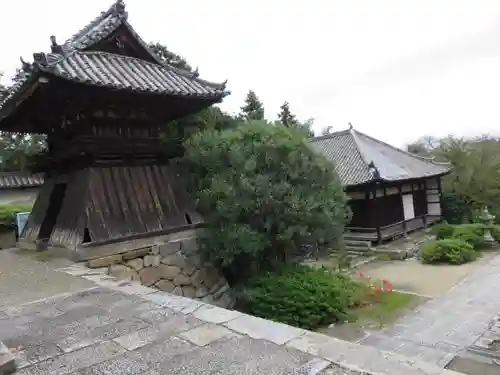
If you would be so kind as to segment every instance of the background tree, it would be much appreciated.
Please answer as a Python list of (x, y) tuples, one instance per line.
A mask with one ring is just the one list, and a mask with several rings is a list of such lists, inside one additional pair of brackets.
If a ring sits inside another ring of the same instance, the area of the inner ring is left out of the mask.
[(289, 128), (297, 124), (297, 120), (295, 116), (291, 113), (289, 104), (286, 100), (280, 108), (280, 112), (278, 114), (278, 120), (284, 125)]
[(247, 95), (245, 99), (245, 103), (243, 107), (241, 107), (241, 117), (244, 119), (249, 121), (254, 120), (264, 120), (264, 110), (263, 103), (259, 99), (254, 91), (250, 90)]
[(297, 119), (295, 115), (291, 113), (289, 103), (285, 101), (280, 108), (280, 112), (278, 114), (278, 122), (282, 124), (289, 129), (296, 130), (305, 137), (313, 137), (314, 133), (311, 127), (312, 127), (314, 120), (309, 118), (306, 122), (302, 123)]
[[(3, 85), (0, 83), (0, 99), (1, 101), (3, 96), (4, 98), (4, 96), (7, 92), (7, 88)], [(0, 74), (0, 81), (3, 77), (3, 73), (1, 71)]]
[(189, 71), (192, 71), (192, 68), (183, 57), (172, 52), (164, 45), (157, 42), (155, 43), (151, 43), (147, 46), (154, 52), (166, 63), (177, 68)]
[(451, 222), (468, 221), (473, 220), (483, 205), (487, 205), (492, 212), (498, 217), (500, 213), (500, 207), (496, 204), (500, 199), (500, 141), (496, 138), (488, 136), (483, 136), (468, 138), (450, 136), (443, 138), (423, 137), (411, 145), (408, 149), (424, 156), (434, 157), (438, 161), (449, 161), (453, 167), (453, 171), (442, 179), (443, 197), (442, 201), (444, 218)]
[(41, 135), (30, 135), (14, 133), (0, 133), (0, 170), (5, 171), (18, 171), (27, 172), (30, 166), (31, 158), (43, 151), (46, 147), (45, 136)]
[(345, 223), (348, 218), (345, 195), (337, 177), (327, 160), (316, 153), (303, 141), (303, 137), (283, 126), (270, 126), (264, 121), (250, 121), (246, 125), (221, 131), (209, 130), (195, 134), (185, 144), (185, 155), (181, 163), (187, 179), (187, 185), (199, 212), (203, 214), (207, 223), (201, 243), (201, 248), (214, 264), (226, 267), (228, 277), (233, 280), (254, 274), (256, 269), (265, 270), (290, 261), (293, 255), (305, 255), (304, 244), (312, 244), (316, 252), (335, 248), (341, 239)]

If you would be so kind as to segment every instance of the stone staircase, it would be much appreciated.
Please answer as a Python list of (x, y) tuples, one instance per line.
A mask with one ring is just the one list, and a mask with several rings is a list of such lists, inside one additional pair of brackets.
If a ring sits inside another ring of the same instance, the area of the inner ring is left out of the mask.
[(362, 240), (350, 237), (347, 232), (344, 236), (344, 240), (345, 248), (349, 254), (356, 255), (372, 255), (374, 250), (372, 247), (371, 241), (366, 240)]

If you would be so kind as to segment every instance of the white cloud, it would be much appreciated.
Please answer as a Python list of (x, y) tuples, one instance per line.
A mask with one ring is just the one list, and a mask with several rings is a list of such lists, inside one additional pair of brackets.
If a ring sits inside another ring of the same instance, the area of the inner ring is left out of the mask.
[[(192, 65), (198, 65), (203, 78), (218, 81), (229, 80), (228, 85), (233, 94), (224, 101), (223, 108), (237, 113), (248, 90), (254, 89), (266, 105), (267, 117), (274, 117), (283, 101), (288, 100), (299, 118), (316, 118), (316, 129), (330, 125), (336, 128), (345, 128), (349, 120), (356, 128), (399, 146), (421, 135), (470, 134), (495, 130), (500, 122), (500, 112), (497, 108), (500, 101), (500, 2), (492, 0), (329, 0), (266, 1), (262, 0), (185, 0), (176, 2), (155, 0), (127, 0), (130, 22), (145, 39), (162, 42), (175, 52), (185, 56)], [(111, 4), (102, 0), (73, 1), (51, 0), (40, 1), (26, 0), (2, 5), (0, 28), (0, 69), (11, 75), (19, 64), (19, 54), (29, 59), (33, 52), (49, 50), (49, 35), (55, 34), (61, 42)]]

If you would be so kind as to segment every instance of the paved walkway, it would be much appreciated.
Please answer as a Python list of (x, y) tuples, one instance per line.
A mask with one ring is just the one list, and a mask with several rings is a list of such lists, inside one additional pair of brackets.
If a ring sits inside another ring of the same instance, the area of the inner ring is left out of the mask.
[[(427, 363), (384, 352), (372, 347), (358, 345), (315, 333), (216, 307), (183, 297), (175, 296), (130, 282), (121, 282), (98, 271), (75, 265), (57, 271), (28, 257), (31, 273), (26, 274), (24, 278), (37, 280), (36, 271), (45, 272), (45, 282), (50, 284), (59, 279), (76, 289), (76, 283), (91, 283), (93, 287), (57, 295), (35, 302), (0, 308), (0, 338), (15, 356), (19, 374), (55, 375), (128, 374), (156, 375), (165, 374), (191, 374), (198, 375), (233, 374), (356, 375), (371, 373), (390, 375), (448, 375), (457, 374)], [(22, 284), (33, 286), (35, 281)]]
[(62, 258), (46, 258), (46, 255), (14, 249), (0, 250), (0, 307), (24, 303), (29, 302), (67, 292), (75, 291), (94, 286), (93, 282), (80, 278), (76, 278), (66, 274), (54, 271), (54, 269), (63, 267), (72, 263)]
[(455, 355), (474, 343), (489, 326), (493, 318), (500, 313), (500, 254), (486, 264), (469, 275), (444, 295), (431, 300), (423, 305), (411, 314), (405, 316), (394, 325), (381, 333), (373, 334), (362, 340), (361, 344), (375, 346), (380, 349), (403, 355), (412, 357), (444, 367), (452, 360)]

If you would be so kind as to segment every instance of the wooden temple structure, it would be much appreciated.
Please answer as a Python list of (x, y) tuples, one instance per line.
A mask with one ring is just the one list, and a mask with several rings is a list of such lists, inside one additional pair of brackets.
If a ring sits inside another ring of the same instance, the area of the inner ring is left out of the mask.
[[(221, 101), (227, 94), (225, 83), (217, 84), (200, 79), (198, 72), (183, 71), (168, 65), (153, 52), (130, 25), (124, 3), (120, 0), (61, 45), (51, 36), (51, 53), (33, 53), (33, 63), (23, 61), (20, 80), (0, 103), (0, 130), (6, 132), (46, 134), (48, 147), (46, 155), (37, 162), (36, 171), (44, 173), (45, 179), (26, 226), (20, 235), (19, 246), (33, 247), (41, 243), (79, 253), (84, 248), (164, 233), (193, 225), (198, 219), (177, 185), (177, 174), (169, 162), (170, 158), (182, 155), (182, 136), (162, 144), (160, 136), (171, 121), (199, 111)], [(183, 129), (175, 129), (181, 136)]]
[(352, 218), (346, 233), (347, 238), (379, 242), (402, 235), (414, 230), (426, 227), (441, 219), (441, 177), (451, 172), (451, 165), (409, 153), (357, 131), (351, 125), (349, 129), (311, 139), (311, 145), (331, 161), (348, 195)]

